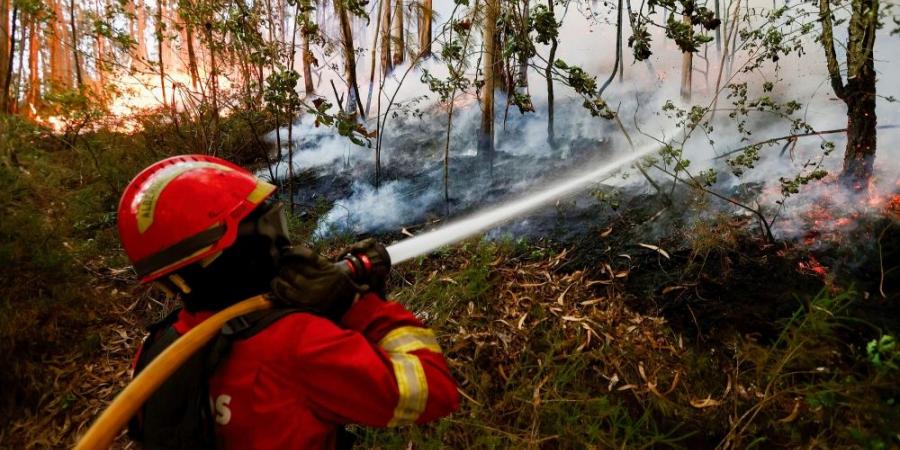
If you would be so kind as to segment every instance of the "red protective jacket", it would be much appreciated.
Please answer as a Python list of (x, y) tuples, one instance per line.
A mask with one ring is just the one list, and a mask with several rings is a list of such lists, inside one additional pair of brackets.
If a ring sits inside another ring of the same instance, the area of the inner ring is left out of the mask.
[[(305, 449), (334, 448), (337, 425), (351, 423), (377, 427), (394, 426), (432, 421), (456, 410), (458, 406), (457, 390), (433, 333), (398, 303), (384, 301), (372, 293), (359, 299), (345, 315), (340, 326), (318, 316), (302, 313), (287, 315), (251, 337), (234, 342), (229, 355), (221, 364), (210, 382), (210, 398), (217, 425), (217, 436), (225, 449)], [(203, 312), (194, 314), (182, 310), (174, 327), (182, 335), (212, 314)]]

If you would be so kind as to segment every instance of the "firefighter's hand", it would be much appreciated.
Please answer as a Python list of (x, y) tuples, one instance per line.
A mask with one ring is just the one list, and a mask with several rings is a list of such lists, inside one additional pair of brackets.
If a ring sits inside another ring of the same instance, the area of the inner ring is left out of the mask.
[(371, 263), (371, 268), (364, 280), (356, 280), (363, 285), (360, 287), (365, 291), (371, 291), (384, 298), (386, 297), (386, 282), (391, 269), (391, 263), (390, 256), (384, 246), (373, 238), (369, 238), (354, 244), (345, 250), (342, 254), (366, 255)]
[(353, 303), (360, 288), (349, 276), (337, 268), (332, 262), (306, 247), (296, 246), (284, 252), (279, 261), (279, 273), (272, 283), (273, 292), (278, 300), (288, 305), (306, 309), (313, 313), (330, 319), (336, 322), (340, 320)]

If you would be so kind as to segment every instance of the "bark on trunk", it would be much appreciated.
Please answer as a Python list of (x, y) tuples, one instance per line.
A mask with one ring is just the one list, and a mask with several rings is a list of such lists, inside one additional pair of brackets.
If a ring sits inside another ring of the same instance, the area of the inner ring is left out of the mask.
[(36, 111), (40, 109), (41, 95), (41, 81), (39, 75), (39, 62), (40, 38), (36, 24), (36, 20), (33, 18), (29, 20), (29, 78), (28, 87), (25, 96), (25, 102), (26, 104), (25, 113), (27, 117), (33, 117)]
[(494, 153), (494, 95), (496, 51), (496, 21), (499, 14), (499, 0), (485, 0), (485, 17), (483, 27), (483, 40), (484, 44), (483, 67), (484, 84), (482, 88), (482, 111), (481, 128), (478, 138), (478, 156), (492, 158)]
[(146, 6), (142, 0), (135, 1), (136, 19), (137, 47), (135, 54), (141, 61), (145, 61), (147, 57), (146, 27)]
[[(547, 84), (548, 106), (548, 136), (547, 140), (550, 147), (555, 147), (555, 131), (554, 114), (555, 116), (554, 105), (555, 99), (554, 95), (552, 73), (552, 69), (555, 62), (555, 55), (558, 45), (558, 39), (554, 36), (551, 40), (551, 46), (547, 66), (545, 70), (545, 76)], [(555, 21), (554, 0), (548, 0), (549, 11)]]
[(870, 58), (856, 77), (848, 82), (845, 88), (847, 95), (846, 99), (848, 123), (847, 130), (847, 144), (845, 152), (842, 177), (846, 180), (858, 183), (868, 179), (872, 175), (877, 142), (876, 91), (876, 80), (874, 68), (874, 60)]
[(423, 59), (432, 55), (431, 45), (432, 35), (432, 25), (433, 9), (432, 0), (424, 0), (421, 5), (418, 28), (419, 34), (420, 53)]
[(347, 110), (352, 113), (354, 110), (363, 111), (358, 86), (352, 29), (347, 11), (341, 0), (335, 0), (334, 5), (340, 22), (342, 38), (345, 74), (348, 85), (349, 97), (347, 103)]
[(385, 76), (389, 74), (393, 71), (393, 66), (391, 56), (391, 37), (390, 33), (391, 29), (391, 14), (392, 16), (391, 0), (381, 0), (386, 3), (381, 20), (381, 65), (382, 71)]
[[(7, 67), (10, 63), (12, 59), (12, 34), (9, 28), (9, 0), (0, 0), (0, 89), (7, 86), (11, 72), (7, 72)], [(5, 112), (9, 92), (7, 88), (0, 92), (0, 112)], [(13, 26), (16, 24), (14, 19)]]
[(78, 36), (75, 17), (75, 0), (70, 0), (69, 5), (69, 12), (71, 35), (71, 49), (73, 58), (75, 74), (76, 74), (77, 86), (80, 90), (83, 86), (82, 72), (81, 67), (78, 49)]
[(393, 51), (393, 57), (392, 59), (393, 65), (403, 64), (405, 57), (404, 14), (403, 7), (403, 0), (396, 0), (392, 25)]
[(52, 89), (70, 89), (72, 86), (72, 69), (69, 56), (71, 55), (66, 49), (64, 43), (69, 41), (67, 29), (65, 25), (63, 12), (61, 4), (61, 0), (54, 0), (52, 4), (54, 15), (50, 28), (51, 32), (48, 37), (49, 39), (49, 55), (50, 63), (49, 78)]
[(865, 188), (868, 180), (872, 176), (877, 145), (876, 88), (876, 75), (874, 65), (874, 47), (877, 30), (879, 0), (852, 0), (851, 5), (851, 15), (848, 26), (848, 34), (846, 46), (847, 80), (845, 85), (842, 76), (834, 45), (833, 19), (829, 0), (819, 0), (819, 17), (822, 24), (821, 42), (826, 56), (826, 63), (832, 88), (836, 96), (846, 103), (848, 116), (847, 141), (841, 178), (850, 185), (858, 189)]
[[(312, 80), (312, 67), (315, 63), (315, 59), (310, 51), (309, 38), (309, 31), (305, 28), (301, 30), (301, 46), (303, 65), (302, 69), (303, 71), (304, 87), (306, 95), (312, 95), (314, 92), (314, 88)], [(313, 20), (309, 11), (304, 10), (303, 13), (305, 23), (309, 23)], [(304, 2), (303, 4), (308, 6), (308, 2)]]
[(159, 0), (158, 4), (156, 20), (156, 35), (159, 64), (158, 71), (160, 79), (161, 99), (162, 104), (165, 108), (167, 104), (165, 74), (164, 41), (163, 30), (163, 18), (164, 2), (163, 0)]

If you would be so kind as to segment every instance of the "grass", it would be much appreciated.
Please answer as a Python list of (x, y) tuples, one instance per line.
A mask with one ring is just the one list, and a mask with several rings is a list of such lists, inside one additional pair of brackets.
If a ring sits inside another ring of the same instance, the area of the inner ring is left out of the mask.
[(774, 340), (758, 341), (751, 336), (731, 334), (731, 341), (691, 340), (694, 330), (677, 330), (663, 318), (634, 313), (628, 306), (632, 301), (627, 290), (594, 283), (599, 276), (591, 269), (566, 273), (553, 271), (561, 262), (560, 251), (514, 244), (471, 241), (462, 246), (399, 268), (394, 285), (404, 285), (394, 296), (428, 321), (437, 331), (463, 395), (461, 411), (451, 418), (431, 425), (394, 430), (356, 429), (363, 448), (752, 448), (891, 448), (900, 445), (900, 411), (896, 403), (900, 388), (892, 379), (900, 373), (888, 364), (876, 365), (857, 335), (879, 334), (856, 315), (855, 303), (863, 300), (854, 289), (811, 292), (791, 301), (798, 306), (793, 315), (774, 325), (780, 332)]
[[(613, 261), (620, 249), (610, 248), (595, 259), (576, 262), (575, 252), (550, 245), (508, 240), (489, 242), (474, 239), (398, 266), (390, 282), (395, 296), (436, 330), (463, 398), (459, 413), (433, 424), (396, 430), (354, 429), (362, 448), (636, 448), (895, 448), (900, 446), (900, 396), (896, 318), (872, 318), (886, 307), (836, 278), (825, 287), (797, 281), (796, 264), (775, 251), (746, 252), (756, 243), (726, 218), (718, 216), (691, 225), (681, 250), (666, 246), (672, 257), (663, 259), (655, 252), (634, 252), (632, 243), (627, 267)], [(124, 185), (142, 168), (193, 141), (190, 123), (176, 130), (157, 123), (134, 135), (97, 132), (67, 143), (15, 118), (2, 118), (0, 129), (6, 139), (0, 143), (0, 260), (0, 358), (10, 362), (0, 376), (4, 388), (0, 408), (0, 448), (67, 447), (77, 433), (124, 384), (129, 359), (147, 321), (164, 308), (143, 289), (134, 287), (134, 277), (120, 249), (114, 223), (117, 198)], [(352, 235), (330, 240), (309, 239), (317, 219), (330, 206), (323, 203), (290, 222), (292, 233), (328, 254), (352, 241)], [(759, 293), (764, 290), (778, 313), (767, 318), (770, 335), (736, 331), (744, 311), (761, 310)], [(736, 313), (712, 327), (695, 325), (703, 302)], [(253, 152), (236, 138), (223, 138), (229, 149), (252, 161)], [(241, 136), (248, 132), (243, 121), (222, 125)], [(665, 293), (665, 286), (694, 283), (698, 287)], [(701, 292), (709, 297), (693, 304), (688, 292)], [(782, 273), (776, 282), (759, 268)], [(601, 244), (614, 246), (617, 230)], [(691, 318), (672, 321), (673, 314)]]

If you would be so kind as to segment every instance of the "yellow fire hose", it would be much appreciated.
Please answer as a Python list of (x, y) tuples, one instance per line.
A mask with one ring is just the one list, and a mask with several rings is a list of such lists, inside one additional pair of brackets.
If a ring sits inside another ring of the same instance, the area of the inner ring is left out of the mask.
[(76, 445), (75, 450), (104, 450), (108, 448), (117, 434), (150, 396), (169, 377), (192, 355), (218, 334), (225, 323), (236, 317), (256, 311), (272, 308), (271, 302), (262, 296), (255, 296), (231, 306), (208, 318), (174, 342), (140, 372), (113, 401), (87, 431)]

